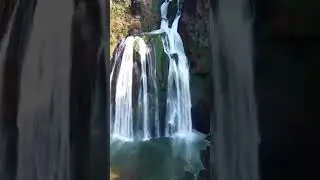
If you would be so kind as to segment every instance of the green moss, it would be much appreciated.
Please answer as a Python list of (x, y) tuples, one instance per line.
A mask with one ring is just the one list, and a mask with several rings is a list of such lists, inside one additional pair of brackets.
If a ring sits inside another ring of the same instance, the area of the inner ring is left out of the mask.
[(156, 61), (157, 73), (157, 77), (159, 82), (160, 88), (160, 90), (164, 90), (165, 88), (165, 75), (163, 73), (165, 56), (164, 58), (164, 51), (162, 41), (159, 35), (155, 39), (155, 44), (156, 50), (155, 48), (156, 54)]

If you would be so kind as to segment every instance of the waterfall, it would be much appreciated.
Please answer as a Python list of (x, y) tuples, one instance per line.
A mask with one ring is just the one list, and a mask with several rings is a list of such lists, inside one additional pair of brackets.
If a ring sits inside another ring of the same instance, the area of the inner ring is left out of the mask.
[(115, 113), (113, 125), (113, 136), (117, 136), (122, 138), (126, 138), (129, 140), (133, 140), (133, 129), (132, 96), (132, 79), (133, 57), (134, 38), (130, 37), (126, 39), (123, 55), (120, 68), (116, 86), (115, 105)]
[(143, 113), (143, 134), (142, 136), (143, 140), (147, 140), (150, 138), (149, 125), (149, 119), (148, 115), (149, 111), (148, 94), (147, 77), (147, 58), (146, 54), (147, 48), (145, 43), (141, 38), (137, 38), (139, 49), (138, 51), (140, 55), (141, 69), (141, 85), (142, 85), (140, 89), (139, 99), (142, 98), (142, 101), (138, 101), (143, 103), (142, 104), (140, 103)]
[(109, 117), (110, 123), (110, 132), (112, 132), (113, 128), (113, 120), (112, 120), (114, 115), (113, 106), (114, 104), (111, 99), (113, 90), (112, 87), (112, 81), (114, 78), (114, 76), (116, 68), (119, 64), (121, 54), (125, 45), (125, 40), (122, 40), (119, 44), (114, 55), (113, 60), (114, 58), (113, 64), (114, 64), (111, 70), (109, 85), (110, 89), (109, 96), (110, 113)]
[[(155, 136), (159, 136), (159, 131), (158, 110), (156, 108), (154, 113), (150, 113), (149, 109), (151, 104), (157, 106), (158, 100), (153, 100), (150, 98), (150, 90), (154, 90), (153, 94), (157, 95), (157, 85), (155, 80), (156, 76), (154, 70), (155, 66), (152, 62), (150, 52), (147, 52), (147, 46), (141, 37), (136, 37), (130, 36), (123, 40), (119, 45), (114, 56), (114, 62), (110, 78), (110, 92), (115, 94), (115, 97), (110, 99), (110, 120), (112, 136), (115, 138), (119, 138), (126, 141), (132, 141), (135, 139), (148, 140), (151, 136), (152, 129), (155, 129)], [(135, 65), (140, 64), (141, 68), (141, 76), (135, 74), (133, 70)], [(139, 63), (135, 58), (135, 50), (136, 48), (139, 55)], [(134, 96), (137, 91), (139, 92), (138, 97)], [(150, 127), (151, 123), (155, 126), (154, 128)], [(136, 99), (138, 99), (138, 103), (136, 104)], [(153, 114), (151, 118), (149, 114)], [(137, 78), (137, 82), (134, 80)]]
[[(34, 180), (66, 180), (70, 179), (70, 159), (69, 118), (70, 72), (71, 68), (70, 41), (71, 26), (73, 11), (73, 1), (69, 0), (58, 0), (54, 1), (46, 0), (38, 0), (32, 24), (33, 25), (29, 40), (27, 44), (26, 53), (22, 66), (20, 84), (20, 91), (19, 95), (20, 99), (18, 107), (17, 124), (19, 130), (17, 180), (33, 179)], [(58, 25), (52, 22), (59, 22)], [(59, 13), (56, 12), (59, 8)]]
[(215, 178), (223, 180), (259, 180), (258, 148), (259, 138), (257, 120), (257, 112), (253, 82), (253, 69), (252, 22), (244, 16), (248, 14), (243, 7), (245, 1), (241, 0), (226, 0), (218, 3), (215, 16), (211, 15), (211, 29), (212, 34), (211, 39), (213, 43), (213, 69), (215, 101), (215, 117), (213, 131), (215, 132), (214, 147), (215, 156), (213, 162), (215, 162), (215, 170), (217, 173)]
[[(112, 129), (111, 127), (110, 163), (112, 167), (138, 174), (136, 179), (175, 179), (178, 177), (184, 177), (186, 171), (193, 174), (196, 179), (204, 168), (200, 156), (200, 152), (207, 149), (209, 143), (206, 139), (206, 135), (193, 130), (191, 115), (191, 104), (188, 60), (184, 51), (184, 46), (181, 38), (178, 32), (178, 25), (181, 14), (181, 1), (177, 1), (165, 0), (160, 7), (161, 11), (161, 20), (160, 29), (141, 33), (137, 36), (130, 36), (120, 42), (114, 53), (112, 71), (110, 75), (110, 90), (111, 94), (110, 107)], [(174, 19), (171, 24), (168, 19), (168, 9), (170, 3), (176, 3), (177, 11), (174, 15)], [(150, 166), (151, 162), (159, 165), (155, 166)], [(158, 173), (151, 175), (150, 171)], [(166, 112), (160, 115), (160, 112)]]
[(160, 136), (160, 129), (159, 114), (159, 110), (158, 87), (157, 78), (156, 80), (157, 74), (156, 64), (154, 60), (155, 58), (156, 60), (156, 54), (154, 51), (153, 57), (151, 53), (152, 52), (147, 52), (147, 56), (148, 74), (150, 78), (148, 78), (149, 82), (148, 80), (150, 94), (151, 94), (156, 98), (152, 98), (152, 96), (150, 96), (150, 100), (154, 107), (150, 111), (149, 113), (152, 118), (154, 117), (153, 124), (152, 124), (154, 127), (154, 136), (155, 138), (159, 138)]
[[(112, 71), (110, 77), (110, 95), (115, 94), (115, 98), (110, 100), (110, 120), (112, 136), (128, 141), (133, 141), (134, 139), (147, 140), (154, 137), (160, 137), (161, 132), (159, 115), (158, 88), (155, 59), (150, 54), (149, 49), (145, 43), (143, 38), (130, 36), (121, 42), (116, 49), (113, 59), (114, 59)], [(167, 89), (167, 100), (164, 133), (164, 137), (186, 137), (192, 133), (191, 104), (189, 81), (189, 68), (187, 58), (185, 54), (182, 40), (178, 32), (178, 24), (181, 14), (181, 2), (177, 0), (178, 6), (173, 25), (169, 25), (167, 14), (170, 1), (166, 0), (161, 6), (161, 22), (160, 29), (147, 33), (141, 34), (160, 34), (162, 41), (165, 53), (169, 62), (169, 69)], [(135, 43), (137, 44), (139, 60), (134, 59), (135, 53)], [(135, 76), (139, 76), (138, 86), (134, 83)], [(140, 71), (141, 75), (135, 75), (134, 69)], [(138, 97), (134, 96), (134, 91), (138, 91)], [(136, 98), (138, 102), (137, 105), (134, 103)], [(133, 67), (136, 62), (137, 67)]]
[(190, 135), (192, 132), (191, 105), (190, 89), (189, 84), (189, 69), (186, 55), (185, 54), (182, 40), (178, 32), (178, 24), (181, 14), (181, 10), (180, 1), (178, 1), (178, 7), (176, 15), (170, 29), (167, 16), (168, 6), (171, 1), (167, 0), (161, 6), (161, 17), (162, 17), (160, 29), (165, 33), (162, 39), (164, 47), (164, 50), (167, 55), (169, 59), (169, 68), (167, 97), (167, 101), (166, 136), (176, 136), (174, 135), (183, 136)]

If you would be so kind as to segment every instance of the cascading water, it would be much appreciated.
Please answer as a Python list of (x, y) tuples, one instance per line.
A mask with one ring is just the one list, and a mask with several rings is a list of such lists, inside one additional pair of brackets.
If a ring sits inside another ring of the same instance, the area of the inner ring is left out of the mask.
[[(17, 16), (14, 20), (24, 22), (18, 26), (14, 26), (12, 31), (17, 28), (30, 33), (19, 35), (21, 36), (16, 43), (23, 47), (15, 49), (17, 54), (24, 52), (23, 58), (20, 56), (17, 70), (20, 82), (17, 94), (18, 98), (17, 111), (15, 118), (9, 121), (14, 122), (15, 119), (19, 137), (17, 140), (15, 179), (20, 180), (24, 179), (43, 180), (62, 179), (66, 180), (70, 179), (70, 141), (69, 137), (70, 133), (69, 120), (69, 91), (71, 63), (70, 46), (70, 37), (73, 13), (73, 1), (69, 0), (59, 0), (55, 1), (45, 0), (38, 0), (36, 6), (32, 2), (28, 2), (19, 4)], [(27, 40), (21, 40), (22, 37), (28, 35)], [(25, 16), (29, 18), (23, 19), (19, 19)], [(58, 26), (52, 22), (59, 22)], [(59, 7), (59, 13), (55, 10)], [(49, 17), (49, 20), (42, 17)], [(28, 8), (21, 11), (24, 8)]]
[(252, 35), (252, 20), (247, 16), (251, 12), (247, 12), (243, 5), (248, 2), (241, 0), (226, 0), (222, 3), (218, 3), (215, 16), (211, 13), (211, 29), (214, 32), (210, 38), (213, 43), (213, 63), (215, 102), (215, 130), (214, 150), (215, 158), (214, 162), (217, 179), (234, 180), (259, 180), (258, 150), (260, 138), (258, 131), (257, 109), (254, 91), (253, 63), (252, 54), (253, 56)]
[[(114, 56), (114, 63), (110, 78), (110, 82), (111, 92), (115, 92), (115, 99), (110, 101), (111, 127), (112, 136), (129, 141), (136, 139), (147, 140), (151, 138), (160, 136), (160, 122), (158, 110), (158, 94), (157, 89), (158, 85), (156, 79), (156, 65), (155, 61), (147, 50), (147, 45), (141, 37), (136, 37), (130, 36), (120, 43), (118, 48)], [(162, 43), (169, 62), (169, 69), (167, 89), (167, 96), (166, 115), (164, 133), (164, 137), (185, 137), (192, 132), (191, 105), (189, 82), (189, 69), (187, 59), (185, 54), (182, 40), (178, 32), (178, 24), (181, 13), (180, 1), (177, 1), (178, 5), (178, 9), (174, 20), (170, 28), (167, 16), (168, 7), (171, 0), (166, 0), (161, 6), (161, 22), (160, 29), (145, 34), (161, 34)], [(138, 49), (140, 67), (141, 71), (139, 85), (135, 85), (133, 81), (133, 71), (135, 42)], [(133, 88), (138, 88), (139, 92), (137, 108), (138, 115), (135, 115), (134, 101)], [(150, 106), (152, 101), (155, 113), (151, 117)], [(154, 89), (152, 94), (148, 88)], [(116, 66), (120, 66), (118, 72)]]
[(167, 16), (168, 6), (171, 1), (168, 0), (163, 3), (161, 7), (161, 15), (162, 19), (161, 24), (161, 29), (164, 33), (164, 38), (162, 38), (165, 53), (166, 53), (169, 59), (168, 91), (167, 89), (168, 96), (167, 101), (166, 136), (176, 136), (174, 135), (183, 136), (189, 135), (192, 131), (191, 108), (191, 103), (189, 83), (189, 68), (187, 63), (187, 59), (185, 54), (182, 40), (178, 32), (178, 24), (181, 14), (180, 0), (178, 3), (178, 10), (175, 18), (170, 29)]
[(152, 57), (151, 52), (147, 52), (147, 60), (146, 62), (148, 66), (148, 76), (151, 78), (148, 78), (149, 82), (148, 80), (150, 94), (155, 95), (153, 96), (157, 98), (151, 98), (150, 96), (150, 100), (153, 105), (153, 109), (152, 110), (151, 108), (149, 113), (151, 117), (154, 117), (153, 125), (154, 127), (154, 136), (155, 138), (159, 138), (160, 136), (160, 132), (159, 113), (159, 101), (157, 97), (158, 97), (158, 85), (156, 79), (157, 73), (156, 68), (156, 64), (154, 60), (153, 59), (153, 55)]
[(117, 136), (123, 138), (128, 138), (128, 140), (133, 140), (133, 128), (132, 105), (132, 79), (133, 57), (133, 53), (134, 39), (135, 38), (131, 37), (126, 39), (124, 51), (116, 87), (115, 104), (115, 113), (113, 125), (113, 136)]
[[(200, 157), (200, 151), (205, 150), (208, 146), (208, 142), (203, 134), (193, 131), (191, 115), (191, 102), (189, 82), (189, 67), (182, 40), (178, 32), (178, 24), (181, 14), (181, 0), (174, 1), (177, 6), (177, 11), (171, 25), (169, 24), (168, 15), (169, 4), (174, 2), (170, 0), (165, 0), (161, 6), (161, 22), (160, 29), (145, 33), (142, 33), (137, 36), (130, 36), (120, 42), (113, 56), (113, 65), (110, 77), (110, 128), (111, 132), (110, 161), (112, 167), (116, 167), (125, 171), (136, 171), (137, 166), (142, 169), (137, 179), (153, 179), (158, 180), (169, 179), (173, 179), (184, 176), (184, 172), (188, 171), (197, 177), (199, 172), (204, 169)], [(154, 164), (158, 164), (157, 167), (150, 166), (150, 161)], [(149, 173), (155, 171), (159, 172), (157, 175)], [(158, 42), (153, 44), (149, 42)]]
[[(142, 38), (130, 36), (119, 45), (119, 51), (117, 51), (114, 58), (115, 60), (110, 79), (111, 92), (113, 92), (113, 88), (115, 88), (115, 98), (111, 100), (111, 118), (111, 123), (112, 127), (111, 131), (113, 137), (128, 141), (132, 141), (135, 139), (139, 139), (146, 140), (150, 139), (152, 129), (150, 126), (150, 120), (154, 120), (155, 136), (159, 136), (158, 113), (154, 113), (154, 117), (150, 117), (149, 112), (149, 106), (151, 102), (148, 90), (148, 86), (154, 89), (156, 94), (157, 85), (155, 79), (155, 74), (152, 72), (154, 67), (150, 60), (151, 56), (147, 51), (147, 46)], [(141, 69), (141, 76), (139, 82), (134, 82), (135, 77), (133, 71), (134, 65), (137, 61), (134, 62), (135, 48), (137, 48), (140, 59)], [(134, 96), (136, 89), (133, 92), (133, 87), (137, 87), (139, 90), (137, 107), (134, 99), (138, 98)], [(137, 121), (134, 117), (140, 118)], [(138, 115), (134, 112), (135, 109)], [(120, 66), (119, 69), (115, 67)], [(150, 73), (150, 76), (146, 75)], [(140, 122), (142, 118), (142, 124)], [(116, 82), (114, 86), (112, 85)], [(155, 103), (157, 103), (156, 99)]]
[[(149, 128), (149, 120), (148, 115), (149, 109), (148, 104), (148, 95), (147, 76), (147, 69), (146, 53), (147, 49), (146, 45), (142, 39), (140, 38), (137, 39), (139, 46), (139, 50), (141, 66), (141, 72), (142, 70), (141, 77), (141, 81), (142, 87), (141, 85), (139, 96), (139, 109), (142, 109), (143, 117), (143, 134), (142, 136), (143, 140), (148, 140), (150, 137)], [(140, 100), (141, 99), (142, 97), (142, 100)]]

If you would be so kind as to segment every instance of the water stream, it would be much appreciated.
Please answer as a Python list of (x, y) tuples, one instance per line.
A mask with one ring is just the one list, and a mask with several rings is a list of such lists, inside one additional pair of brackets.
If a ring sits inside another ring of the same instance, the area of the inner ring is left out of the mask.
[[(200, 156), (200, 151), (204, 150), (208, 147), (208, 143), (205, 139), (205, 135), (193, 130), (191, 114), (190, 80), (188, 60), (185, 54), (182, 40), (178, 32), (178, 24), (181, 14), (182, 1), (177, 1), (165, 0), (160, 7), (161, 15), (161, 20), (160, 29), (142, 33), (138, 36), (130, 36), (120, 42), (114, 53), (112, 71), (110, 75), (110, 94), (111, 98), (110, 103), (111, 157), (111, 166), (116, 167), (125, 171), (134, 171), (139, 174), (139, 179), (176, 179), (176, 177), (183, 177), (185, 171), (189, 171), (196, 178), (199, 172), (204, 169)], [(168, 14), (168, 8), (170, 3), (175, 3), (176, 11), (173, 22), (170, 25)], [(151, 43), (155, 39), (159, 40), (160, 48)], [(160, 82), (159, 76), (166, 78), (165, 82)], [(163, 54), (160, 59), (158, 58), (159, 49)], [(165, 112), (165, 114), (160, 116), (160, 112)], [(165, 94), (165, 98), (163, 99), (161, 94)], [(161, 66), (165, 69), (163, 69), (157, 66)], [(152, 162), (152, 166), (148, 165)]]
[[(115, 92), (115, 98), (111, 102), (111, 114), (112, 136), (126, 140), (131, 141), (135, 139), (146, 140), (155, 137), (159, 137), (161, 133), (166, 137), (188, 137), (192, 133), (191, 104), (189, 81), (189, 70), (188, 61), (184, 51), (183, 43), (178, 31), (178, 24), (181, 14), (181, 10), (180, 1), (175, 2), (178, 6), (173, 23), (170, 25), (168, 19), (168, 7), (172, 0), (167, 0), (161, 6), (161, 16), (162, 18), (160, 28), (149, 33), (142, 33), (145, 35), (158, 35), (161, 37), (165, 53), (167, 57), (169, 68), (167, 80), (167, 100), (165, 122), (165, 127), (160, 129), (159, 109), (158, 102), (156, 64), (153, 59), (143, 38), (130, 36), (120, 43), (116, 51), (114, 58), (114, 63), (111, 74), (110, 79), (111, 92)], [(140, 72), (139, 77), (134, 77), (134, 63), (139, 64)], [(151, 118), (150, 113), (151, 103), (152, 99), (156, 108), (152, 108), (155, 112)], [(139, 56), (134, 58), (135, 54), (134, 48), (137, 48)], [(133, 89), (139, 93), (138, 97), (134, 97)], [(133, 82), (135, 78), (140, 78), (139, 82)], [(135, 115), (135, 106), (137, 106), (137, 115)], [(148, 87), (156, 91), (151, 92)], [(137, 98), (137, 105), (134, 104), (135, 100)], [(116, 66), (120, 66), (117, 70)]]
[[(37, 7), (34, 13), (32, 31), (27, 45), (26, 52), (22, 66), (21, 73), (19, 99), (17, 119), (17, 126), (19, 130), (18, 151), (18, 155), (17, 180), (30, 179), (38, 180), (42, 179), (51, 180), (55, 179), (60, 180), (66, 180), (70, 179), (70, 161), (69, 116), (70, 74), (71, 67), (70, 48), (70, 39), (73, 5), (73, 1), (58, 0), (54, 1), (46, 0), (37, 1)], [(55, 13), (58, 8), (60, 13)], [(52, 23), (59, 22), (59, 25)], [(46, 27), (45, 29), (40, 27)]]

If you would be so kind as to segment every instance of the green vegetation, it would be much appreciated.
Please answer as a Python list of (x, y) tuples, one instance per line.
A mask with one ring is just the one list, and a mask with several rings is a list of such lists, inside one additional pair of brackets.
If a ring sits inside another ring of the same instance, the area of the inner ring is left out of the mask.
[(142, 14), (140, 19), (136, 19), (131, 16), (130, 11), (130, 1), (117, 2), (113, 2), (111, 6), (110, 21), (110, 52), (113, 52), (117, 44), (121, 39), (125, 38), (128, 33), (129, 29), (132, 27), (140, 26), (141, 30), (146, 32), (154, 29), (158, 28), (159, 20), (159, 15), (158, 13), (154, 13), (153, 10), (154, 9), (159, 5), (157, 1), (153, 1), (149, 0), (142, 3)]
[(113, 51), (119, 41), (124, 38), (127, 34), (131, 24), (135, 21), (134, 20), (130, 15), (130, 3), (126, 2), (113, 2), (111, 7), (110, 20), (110, 52), (114, 52)]

